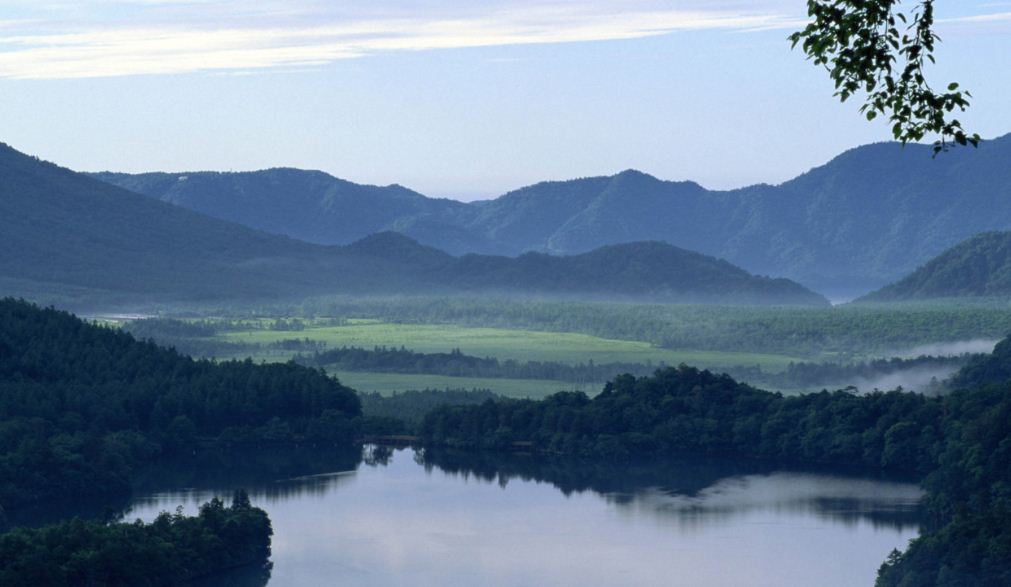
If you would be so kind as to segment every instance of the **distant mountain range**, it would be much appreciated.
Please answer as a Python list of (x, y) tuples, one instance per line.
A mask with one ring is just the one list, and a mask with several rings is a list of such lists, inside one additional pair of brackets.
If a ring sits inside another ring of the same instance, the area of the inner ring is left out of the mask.
[(860, 299), (859, 301), (900, 301), (963, 297), (1011, 297), (1011, 232), (990, 232), (977, 235), (951, 248), (900, 280)]
[(393, 230), (454, 254), (474, 253), (516, 255), (531, 251), (573, 255), (607, 245), (639, 241), (658, 241), (720, 257), (756, 273), (785, 276), (836, 296), (854, 296), (898, 279), (952, 245), (981, 231), (1011, 229), (1011, 135), (985, 142), (979, 149), (957, 149), (933, 158), (930, 146), (884, 143), (865, 146), (845, 152), (828, 163), (780, 185), (757, 185), (730, 191), (711, 191), (691, 182), (668, 182), (631, 170), (612, 176), (540, 183), (505, 194), (497, 199), (467, 204), (443, 199), (432, 199), (399, 186), (376, 187), (353, 184), (316, 171), (280, 169), (243, 173), (152, 173), (137, 175), (98, 173), (97, 178), (155, 198), (233, 222), (319, 244), (346, 244), (379, 231)]
[[(155, 200), (0, 146), (0, 294), (61, 294), (70, 299), (112, 299), (117, 296), (143, 300), (258, 299), (330, 293), (499, 293), (710, 302), (827, 304), (825, 298), (789, 280), (755, 276), (722, 260), (661, 243), (645, 242), (609, 246), (580, 255), (560, 257), (532, 253), (513, 258), (479, 255), (456, 257), (396, 233), (380, 232), (341, 247), (313, 244), (257, 230)], [(401, 188), (392, 188), (406, 200), (432, 203)], [(349, 199), (370, 197), (356, 191)]]

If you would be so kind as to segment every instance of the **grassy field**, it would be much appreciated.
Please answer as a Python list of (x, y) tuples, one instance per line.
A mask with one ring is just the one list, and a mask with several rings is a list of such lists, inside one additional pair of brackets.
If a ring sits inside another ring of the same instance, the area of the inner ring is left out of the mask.
[[(308, 339), (326, 342), (329, 348), (352, 346), (371, 348), (375, 346), (405, 347), (418, 352), (447, 352), (457, 347), (466, 354), (524, 361), (554, 361), (575, 364), (591, 360), (597, 363), (618, 362), (665, 363), (673, 365), (684, 363), (707, 368), (724, 368), (742, 365), (758, 365), (768, 371), (781, 371), (789, 362), (801, 360), (791, 356), (741, 352), (687, 351), (658, 348), (646, 342), (610, 339), (577, 333), (549, 332), (504, 328), (474, 327), (450, 324), (399, 324), (370, 320), (351, 320), (348, 324), (339, 326), (309, 327), (302, 330), (285, 331), (252, 329), (221, 333), (217, 338), (221, 341), (266, 344), (285, 339)], [(290, 358), (291, 353), (265, 352), (256, 359), (273, 360)]]
[(486, 389), (506, 397), (538, 399), (559, 391), (583, 391), (592, 395), (600, 391), (604, 384), (578, 384), (546, 380), (456, 377), (433, 375), (352, 372), (333, 372), (327, 371), (335, 375), (343, 384), (361, 392), (378, 392), (386, 396), (398, 391), (432, 389), (436, 390), (455, 389)]

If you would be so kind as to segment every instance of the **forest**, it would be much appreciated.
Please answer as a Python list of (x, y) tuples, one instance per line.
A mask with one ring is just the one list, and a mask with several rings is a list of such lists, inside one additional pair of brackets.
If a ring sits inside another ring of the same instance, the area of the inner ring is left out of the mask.
[(1011, 382), (961, 389), (939, 398), (898, 391), (856, 395), (842, 390), (789, 397), (763, 391), (724, 376), (684, 366), (662, 370), (649, 377), (618, 376), (592, 399), (581, 393), (560, 393), (539, 402), (516, 400), (486, 401), (478, 405), (437, 407), (419, 427), (426, 446), (492, 450), (521, 449), (589, 458), (620, 461), (638, 457), (684, 454), (750, 457), (790, 463), (825, 463), (899, 472), (924, 479), (928, 520), (919, 536), (905, 553), (894, 552), (880, 570), (879, 585), (1003, 585), (1011, 582), (1011, 494), (1007, 490), (1011, 477)]
[(290, 363), (260, 365), (247, 360), (215, 363), (195, 360), (111, 328), (88, 324), (65, 312), (38, 308), (19, 300), (0, 300), (0, 502), (3, 506), (55, 497), (124, 490), (135, 467), (165, 454), (191, 449), (196, 443), (207, 441), (236, 442), (255, 440), (283, 441), (303, 437), (343, 443), (353, 442), (361, 407), (355, 393), (321, 372)]
[[(214, 363), (192, 359), (114, 329), (82, 321), (71, 314), (10, 299), (0, 300), (0, 512), (29, 504), (98, 495), (109, 497), (128, 493), (138, 470), (161, 459), (192, 452), (198, 446), (311, 442), (340, 447), (350, 447), (360, 434), (361, 406), (355, 393), (319, 371), (294, 364), (255, 364), (251, 361)], [(149, 525), (73, 521), (41, 530), (14, 530), (0, 537), (0, 556), (6, 563), (0, 571), (0, 585), (114, 584), (119, 585), (165, 584), (266, 556), (270, 526), (265, 514), (240, 498), (228, 511), (211, 502), (195, 520), (181, 516), (163, 517)]]
[(209, 311), (222, 316), (242, 316), (244, 312), (272, 316), (350, 316), (379, 319), (393, 323), (453, 324), (478, 327), (520, 328), (541, 331), (581, 333), (605, 338), (642, 341), (664, 348), (701, 350), (775, 353), (811, 359), (825, 353), (862, 358), (869, 354), (887, 354), (941, 340), (1000, 339), (1011, 333), (1011, 308), (1004, 299), (956, 300), (894, 304), (849, 304), (828, 308), (716, 306), (710, 305), (619, 303), (483, 297), (368, 297), (327, 296), (309, 299), (298, 303), (255, 305), (242, 310), (214, 307)]
[(254, 565), (268, 578), (270, 566), (271, 522), (264, 511), (251, 505), (247, 495), (240, 491), (235, 494), (229, 507), (216, 498), (202, 505), (197, 516), (188, 517), (178, 513), (163, 513), (150, 523), (141, 522), (113, 524), (75, 519), (42, 528), (17, 528), (0, 536), (0, 587), (58, 587), (70, 585), (101, 585), (113, 587), (155, 587), (177, 585), (232, 567)]

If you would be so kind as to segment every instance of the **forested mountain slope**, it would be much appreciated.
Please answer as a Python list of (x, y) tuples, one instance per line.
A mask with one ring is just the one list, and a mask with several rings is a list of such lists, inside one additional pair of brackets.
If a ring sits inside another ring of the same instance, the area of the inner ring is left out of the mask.
[(393, 232), (375, 234), (345, 246), (321, 246), (265, 233), (148, 198), (20, 153), (6, 146), (0, 148), (0, 285), (6, 293), (61, 291), (82, 289), (100, 297), (105, 294), (129, 294), (138, 299), (262, 299), (326, 293), (509, 293), (582, 297), (613, 296), (646, 299), (824, 304), (822, 297), (789, 280), (753, 276), (727, 262), (660, 243), (632, 243), (565, 258), (533, 253), (516, 258), (469, 255), (458, 258)]
[(305, 241), (321, 244), (346, 244), (377, 232), (388, 230), (401, 218), (452, 212), (467, 206), (462, 203), (446, 199), (432, 199), (397, 185), (383, 187), (357, 184), (339, 179), (318, 171), (279, 168), (253, 172), (231, 173), (205, 172), (181, 173), (149, 173), (134, 175), (108, 172), (93, 174), (96, 178), (145, 195), (211, 216)]
[(344, 244), (379, 230), (395, 230), (456, 255), (468, 252), (513, 255), (529, 251), (574, 254), (617, 243), (654, 240), (724, 258), (754, 273), (781, 275), (839, 295), (863, 293), (901, 277), (952, 245), (981, 231), (1011, 229), (1011, 135), (988, 141), (978, 149), (957, 149), (934, 158), (928, 145), (871, 144), (845, 152), (829, 162), (781, 185), (757, 185), (730, 191), (711, 191), (691, 182), (669, 182), (632, 170), (612, 176), (538, 183), (485, 202), (465, 204), (429, 199), (399, 187), (356, 186), (319, 173), (291, 170), (221, 174), (98, 174), (103, 179), (148, 195), (262, 229), (326, 244)]
[(1003, 296), (1011, 295), (1011, 232), (990, 232), (977, 235), (951, 248), (900, 280), (864, 297), (860, 301), (901, 301), (937, 298)]

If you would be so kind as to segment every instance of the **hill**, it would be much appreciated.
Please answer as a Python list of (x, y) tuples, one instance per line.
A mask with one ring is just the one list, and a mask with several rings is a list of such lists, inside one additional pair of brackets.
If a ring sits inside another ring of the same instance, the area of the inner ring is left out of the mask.
[(573, 296), (618, 296), (642, 299), (824, 304), (822, 297), (791, 281), (753, 276), (727, 262), (660, 243), (628, 244), (570, 257), (530, 254), (516, 258), (470, 255), (459, 258), (392, 232), (375, 234), (345, 246), (316, 245), (252, 229), (155, 200), (0, 146), (0, 271), (0, 285), (6, 293), (29, 295), (63, 293), (69, 299), (127, 299), (148, 300), (266, 299), (329, 293), (511, 293)]
[(944, 252), (904, 278), (864, 297), (858, 301), (900, 301), (958, 297), (1011, 296), (1011, 232), (989, 232), (974, 236)]
[(780, 185), (757, 185), (729, 191), (711, 191), (691, 182), (665, 182), (632, 169), (613, 176), (538, 183), (485, 202), (465, 204), (429, 199), (399, 187), (356, 186), (317, 172), (290, 170), (226, 174), (97, 174), (99, 178), (148, 195), (253, 227), (324, 244), (345, 244), (379, 230), (394, 230), (454, 254), (474, 253), (516, 255), (531, 251), (574, 255), (612, 244), (653, 239), (725, 259), (752, 272), (785, 276), (838, 296), (853, 296), (894, 281), (952, 245), (980, 231), (1011, 229), (1011, 135), (985, 142), (978, 150), (954, 150), (934, 159), (929, 145), (872, 144), (845, 152), (826, 164)]
[(0, 507), (9, 509), (12, 505), (80, 495), (111, 494), (125, 490), (138, 467), (168, 453), (193, 451), (196, 438), (233, 440), (281, 439), (282, 430), (291, 438), (313, 434), (313, 426), (329, 426), (332, 439), (355, 434), (350, 421), (360, 415), (360, 405), (355, 393), (319, 371), (296, 365), (198, 361), (116, 330), (87, 323), (70, 314), (10, 299), (0, 299)]

